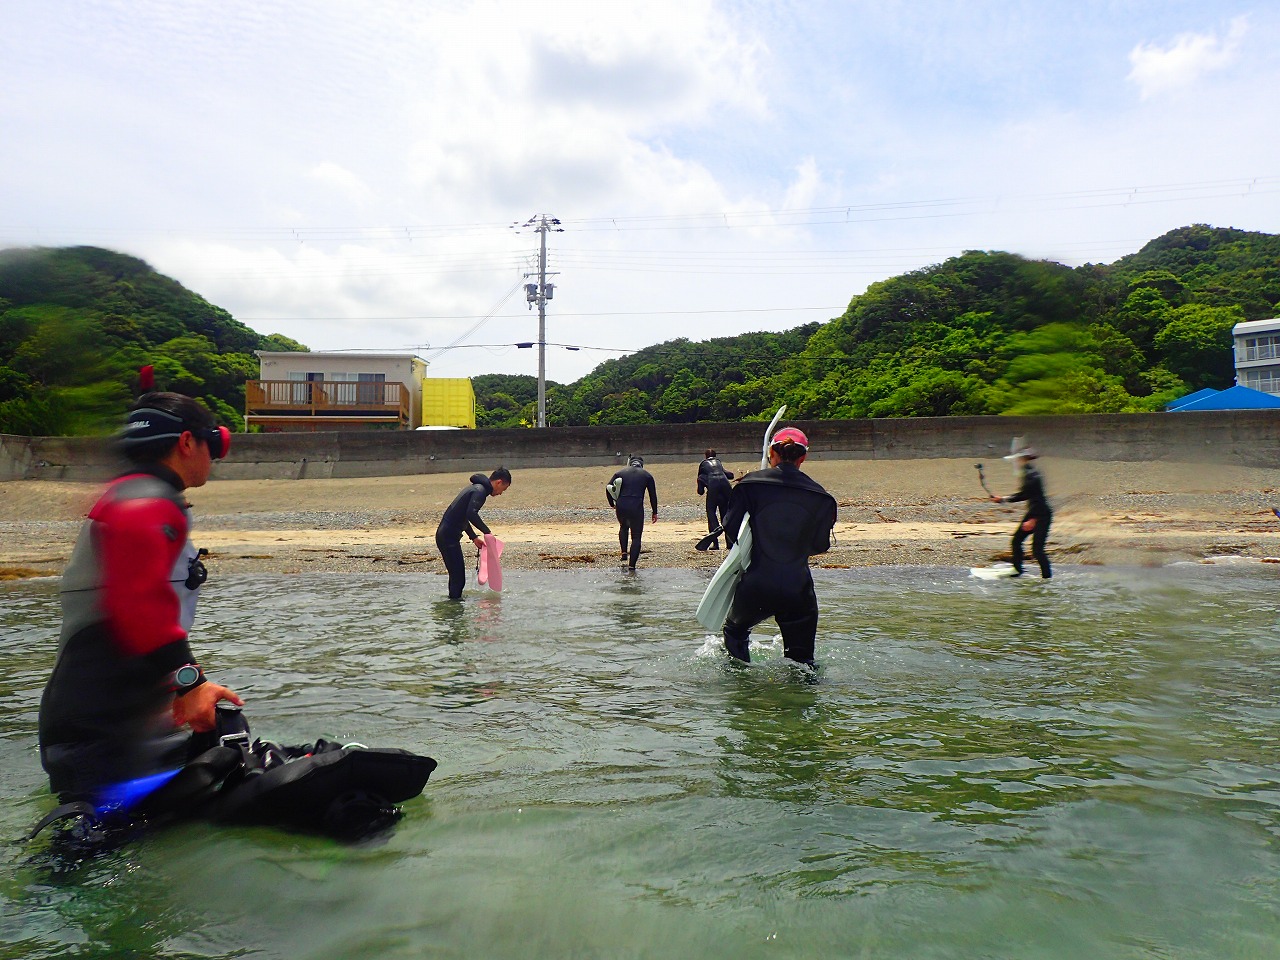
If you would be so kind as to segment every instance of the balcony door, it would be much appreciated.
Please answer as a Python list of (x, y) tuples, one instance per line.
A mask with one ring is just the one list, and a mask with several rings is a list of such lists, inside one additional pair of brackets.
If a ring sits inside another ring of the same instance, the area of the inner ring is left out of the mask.
[(325, 376), (323, 372), (289, 371), (288, 378), (291, 383), (289, 387), (289, 403), (296, 405), (307, 405), (312, 404), (311, 383), (324, 382)]
[(358, 403), (362, 406), (381, 406), (386, 403), (385, 392), (385, 374), (380, 373), (374, 374), (360, 373), (358, 377)]

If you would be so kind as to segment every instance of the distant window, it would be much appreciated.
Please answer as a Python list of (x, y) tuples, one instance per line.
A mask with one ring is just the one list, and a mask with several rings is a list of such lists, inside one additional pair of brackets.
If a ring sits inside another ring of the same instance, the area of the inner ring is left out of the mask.
[(305, 385), (309, 382), (323, 382), (325, 375), (321, 372), (290, 371), (287, 375), (288, 380), (296, 382), (296, 385), (290, 385), (290, 402), (294, 404), (308, 404), (313, 402), (310, 386)]
[(1244, 338), (1244, 355), (1242, 359), (1246, 361), (1269, 360), (1280, 357), (1280, 338), (1273, 336), (1259, 336)]
[(1240, 372), (1242, 376), (1242, 385), (1272, 395), (1280, 395), (1280, 370), (1265, 369), (1247, 369)]
[(356, 397), (355, 374), (343, 372), (331, 372), (327, 374), (328, 382), (324, 388), (327, 402), (331, 404), (350, 406), (355, 404)]
[(379, 373), (362, 373), (358, 375), (359, 381), (359, 394), (358, 403), (363, 404), (381, 405), (385, 403), (385, 374)]

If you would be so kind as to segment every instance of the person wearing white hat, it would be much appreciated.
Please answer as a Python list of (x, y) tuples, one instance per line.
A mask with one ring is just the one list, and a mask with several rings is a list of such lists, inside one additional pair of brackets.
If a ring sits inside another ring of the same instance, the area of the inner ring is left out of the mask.
[(1034, 463), (1039, 453), (1021, 437), (1014, 437), (1011, 446), (1011, 453), (1003, 458), (1014, 462), (1021, 473), (1021, 485), (1017, 493), (1003, 497), (992, 495), (991, 500), (997, 503), (1027, 502), (1026, 512), (1014, 534), (1011, 547), (1014, 576), (1021, 576), (1023, 571), (1023, 543), (1030, 536), (1032, 554), (1040, 568), (1042, 578), (1049, 579), (1052, 575), (1050, 562), (1045, 547), (1053, 516), (1045, 494), (1043, 478)]

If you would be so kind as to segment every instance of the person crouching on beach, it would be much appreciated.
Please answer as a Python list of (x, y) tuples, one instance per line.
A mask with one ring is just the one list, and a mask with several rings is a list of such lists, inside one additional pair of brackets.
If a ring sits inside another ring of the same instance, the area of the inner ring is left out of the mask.
[(472, 474), (469, 484), (455, 498), (445, 512), (435, 532), (435, 542), (448, 572), (448, 595), (451, 600), (460, 600), (466, 584), (466, 565), (460, 543), (463, 533), (480, 550), (484, 545), (483, 534), (490, 534), (491, 530), (480, 516), (480, 511), (489, 496), (501, 496), (511, 485), (511, 473), (504, 467), (499, 467), (487, 477), (481, 473)]

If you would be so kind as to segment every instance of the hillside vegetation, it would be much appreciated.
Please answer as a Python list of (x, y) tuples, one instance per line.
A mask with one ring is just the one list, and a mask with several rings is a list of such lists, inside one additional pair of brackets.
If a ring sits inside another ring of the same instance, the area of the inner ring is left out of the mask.
[[(1195, 224), (1169, 232), (1115, 263), (1074, 268), (1002, 252), (970, 251), (937, 265), (873, 284), (831, 322), (702, 341), (672, 340), (602, 364), (574, 384), (547, 384), (548, 422), (553, 425), (718, 421), (760, 418), (784, 402), (797, 419), (1150, 411), (1200, 387), (1228, 387), (1233, 382), (1232, 325), (1280, 314), (1280, 236)], [(111, 429), (132, 392), (138, 366), (153, 363), (160, 386), (197, 395), (229, 426), (240, 428), (244, 381), (258, 375), (253, 349), (306, 349), (279, 335), (262, 336), (137, 259), (92, 247), (0, 252), (0, 432), (38, 434), (92, 433)], [(487, 375), (474, 378), (481, 427), (520, 426), (535, 422), (536, 382), (533, 376)]]
[(259, 375), (254, 349), (305, 350), (303, 346), (280, 335), (262, 336), (137, 258), (93, 247), (0, 250), (0, 433), (35, 435), (99, 434), (115, 428), (136, 390), (139, 367), (154, 365), (157, 386), (200, 398), (225, 426), (243, 429), (244, 382)]
[[(834, 320), (777, 334), (756, 333), (712, 341), (673, 340), (606, 363), (573, 385), (548, 387), (548, 422), (561, 425), (752, 419), (766, 416), (784, 402), (795, 417), (808, 419), (963, 415), (1137, 412), (1159, 410), (1170, 400), (1202, 387), (1225, 388), (1233, 383), (1232, 325), (1280, 314), (1280, 236), (1196, 225), (1172, 231), (1115, 263), (1074, 268), (1000, 252), (970, 251), (943, 263), (870, 285)], [(500, 404), (478, 389), (486, 422), (512, 424), (533, 417), (528, 402), (512, 419), (510, 398), (522, 396), (507, 379)]]

